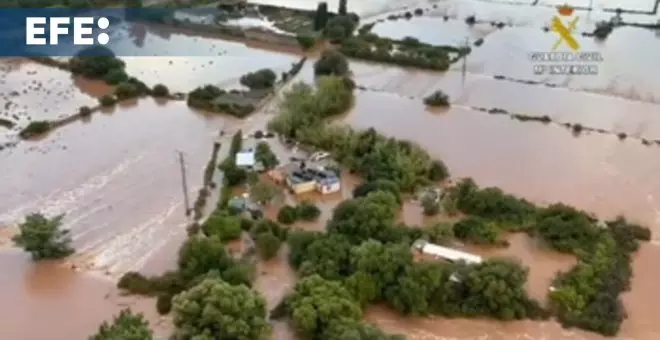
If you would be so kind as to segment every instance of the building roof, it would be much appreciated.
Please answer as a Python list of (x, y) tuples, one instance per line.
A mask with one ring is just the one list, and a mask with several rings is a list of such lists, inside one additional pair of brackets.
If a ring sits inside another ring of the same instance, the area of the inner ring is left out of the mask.
[(252, 148), (247, 150), (243, 150), (237, 153), (236, 156), (236, 165), (240, 167), (243, 166), (254, 166), (256, 162), (255, 157), (255, 152)]
[(457, 250), (445, 247), (440, 246), (426, 241), (416, 241), (413, 246), (419, 249), (424, 253), (434, 256), (437, 256), (447, 260), (455, 262), (458, 261), (464, 261), (469, 264), (478, 264), (482, 262), (482, 258), (480, 256), (471, 254)]

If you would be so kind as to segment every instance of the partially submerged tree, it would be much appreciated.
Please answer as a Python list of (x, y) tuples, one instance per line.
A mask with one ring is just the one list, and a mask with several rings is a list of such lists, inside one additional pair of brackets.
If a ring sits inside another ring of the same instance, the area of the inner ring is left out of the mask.
[(172, 338), (178, 340), (202, 339), (206, 340), (219, 339), (264, 340), (269, 338), (272, 329), (266, 320), (266, 302), (262, 296), (243, 285), (233, 286), (219, 279), (207, 278), (188, 290), (174, 297), (173, 302), (173, 321), (176, 329)]
[(153, 335), (148, 323), (140, 313), (135, 314), (129, 309), (123, 309), (116, 317), (115, 315), (111, 324), (105, 321), (101, 324), (97, 333), (89, 337), (89, 340), (149, 340), (153, 339)]
[(62, 258), (74, 253), (74, 249), (71, 246), (71, 238), (68, 230), (62, 229), (62, 224), (63, 214), (50, 219), (39, 213), (33, 213), (25, 217), (25, 221), (19, 225), (19, 234), (15, 235), (12, 239), (15, 244), (24, 249), (24, 251), (31, 253), (33, 260)]
[(328, 7), (326, 2), (320, 2), (317, 7), (317, 8), (314, 19), (314, 29), (315, 31), (319, 31), (325, 28), (326, 24), (328, 20)]
[(345, 76), (349, 74), (349, 67), (347, 58), (341, 53), (335, 50), (325, 50), (317, 61), (314, 65), (314, 71), (316, 75), (328, 75)]

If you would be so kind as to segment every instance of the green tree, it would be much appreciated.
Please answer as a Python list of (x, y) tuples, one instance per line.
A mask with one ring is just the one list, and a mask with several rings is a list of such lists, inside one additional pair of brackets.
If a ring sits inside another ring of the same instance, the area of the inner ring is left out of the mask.
[(339, 15), (343, 15), (342, 16), (347, 14), (347, 0), (339, 0), (338, 13)]
[(169, 91), (168, 87), (162, 84), (157, 84), (153, 87), (152, 92), (152, 94), (156, 97), (166, 97), (169, 95)]
[(279, 165), (279, 161), (276, 155), (272, 151), (268, 142), (259, 142), (256, 147), (255, 152), (255, 160), (263, 165), (265, 169), (269, 170), (274, 168)]
[(536, 226), (534, 230), (549, 246), (559, 251), (577, 253), (580, 249), (586, 250), (598, 240), (599, 231), (591, 217), (584, 212), (577, 210), (572, 207), (562, 204), (553, 204), (540, 212), (538, 217)]
[(207, 236), (217, 236), (220, 240), (225, 241), (234, 240), (240, 238), (242, 230), (241, 227), (241, 219), (237, 216), (230, 215), (224, 212), (212, 214), (202, 225), (202, 229)]
[(453, 232), (457, 238), (479, 244), (494, 244), (498, 242), (499, 238), (499, 233), (496, 227), (479, 218), (467, 218), (456, 223), (453, 227)]
[(388, 192), (379, 191), (370, 193), (366, 196), (344, 201), (335, 208), (332, 218), (328, 225), (328, 231), (334, 233), (340, 233), (344, 235), (352, 242), (357, 244), (371, 238), (383, 241), (386, 241), (389, 234), (389, 229), (394, 228), (393, 221), (399, 207), (394, 196)]
[(283, 205), (278, 212), (277, 219), (280, 223), (288, 225), (295, 223), (298, 218), (298, 212), (296, 208), (292, 206), (288, 205)]
[(307, 201), (303, 201), (297, 205), (295, 209), (297, 213), (298, 218), (307, 221), (314, 221), (318, 219), (321, 213), (320, 209), (316, 205), (311, 202)]
[(129, 309), (123, 309), (119, 314), (113, 318), (113, 322), (111, 324), (105, 321), (101, 324), (97, 333), (89, 337), (89, 340), (149, 340), (153, 339), (152, 331), (150, 330), (148, 322), (144, 318), (142, 314), (135, 314)]
[(325, 26), (328, 20), (328, 7), (326, 2), (320, 2), (317, 7), (317, 8), (314, 19), (314, 31), (319, 31), (326, 27)]
[(234, 286), (217, 279), (208, 278), (186, 291), (174, 297), (173, 302), (173, 322), (176, 328), (173, 338), (178, 340), (207, 339), (233, 339), (256, 340), (269, 339), (271, 328), (266, 319), (266, 303), (264, 298), (244, 285)]
[(401, 335), (391, 335), (385, 333), (377, 327), (353, 320), (338, 320), (330, 324), (324, 333), (325, 339), (349, 339), (372, 340), (405, 340), (405, 336)]
[(453, 226), (451, 223), (439, 222), (424, 228), (424, 234), (430, 242), (437, 244), (446, 244), (450, 243), (454, 236)]
[(427, 195), (422, 198), (421, 203), (423, 210), (424, 215), (428, 216), (432, 216), (437, 215), (440, 211), (440, 204), (436, 197), (432, 195)]
[(364, 272), (359, 271), (349, 276), (345, 281), (345, 286), (354, 298), (363, 307), (379, 298), (381, 294), (380, 290), (382, 289), (381, 285), (374, 279), (374, 276)]
[(365, 196), (371, 192), (378, 191), (386, 191), (394, 195), (398, 204), (402, 203), (399, 186), (394, 182), (390, 180), (376, 179), (376, 180), (363, 183), (359, 185), (354, 189), (352, 194), (354, 198)]
[(335, 50), (326, 50), (322, 52), (321, 57), (315, 62), (314, 67), (314, 71), (317, 76), (326, 75), (345, 76), (349, 74), (349, 67), (347, 58), (340, 52)]
[(345, 236), (334, 234), (326, 235), (320, 236), (307, 245), (303, 253), (302, 258), (304, 259), (301, 263), (299, 270), (302, 276), (308, 276), (317, 274), (326, 279), (334, 280), (338, 280), (350, 273), (350, 264), (349, 266), (351, 246)]
[(261, 257), (265, 260), (271, 259), (276, 256), (279, 249), (281, 245), (281, 240), (270, 232), (263, 232), (258, 234), (256, 238), (256, 243), (259, 250)]
[(240, 82), (241, 84), (253, 90), (264, 89), (268, 89), (273, 87), (276, 81), (277, 76), (273, 70), (269, 69), (260, 69), (260, 70), (253, 72), (248, 73), (240, 77)]
[(361, 272), (370, 275), (377, 284), (377, 290), (378, 294), (375, 299), (381, 298), (388, 287), (396, 282), (397, 278), (405, 274), (406, 270), (412, 263), (412, 255), (408, 246), (403, 245), (391, 244), (385, 245), (380, 242), (373, 240), (369, 240), (352, 249), (350, 259), (351, 269), (356, 272)]
[(444, 288), (449, 279), (451, 272), (451, 268), (444, 263), (434, 262), (422, 262), (410, 265), (405, 268), (405, 274), (397, 276), (396, 283), (387, 287), (385, 294), (388, 302), (398, 311), (406, 315), (426, 315), (434, 310), (433, 302), (441, 302), (444, 295)]
[(268, 182), (260, 181), (250, 187), (249, 194), (251, 199), (255, 202), (266, 205), (271, 203), (274, 199), (278, 198), (281, 194), (280, 188), (277, 186)]
[(326, 25), (324, 33), (325, 37), (329, 39), (334, 43), (342, 42), (345, 41), (352, 36), (357, 24), (350, 16), (344, 15), (339, 15), (329, 19)]
[(340, 282), (326, 280), (317, 275), (313, 275), (302, 279), (297, 283), (293, 293), (289, 301), (289, 306), (291, 314), (291, 319), (296, 329), (302, 333), (308, 338), (316, 338), (320, 337), (331, 323), (340, 320), (357, 321), (361, 318), (362, 312), (359, 305), (356, 303), (351, 295)]
[(429, 105), (427, 106), (442, 107), (446, 107), (450, 106), (449, 97), (448, 95), (443, 92), (439, 90), (437, 90), (428, 96), (424, 98), (424, 104)]
[(72, 241), (68, 230), (62, 229), (62, 220), (64, 216), (60, 215), (50, 219), (39, 213), (34, 213), (26, 216), (24, 221), (19, 224), (19, 233), (12, 238), (13, 242), (27, 252), (29, 252), (34, 260), (61, 258), (68, 256), (74, 253), (74, 249), (70, 246)]
[(226, 251), (222, 240), (216, 237), (191, 237), (186, 240), (179, 251), (178, 264), (179, 270), (183, 277), (190, 279), (207, 273), (212, 270), (216, 270), (222, 272), (231, 267), (233, 263)]

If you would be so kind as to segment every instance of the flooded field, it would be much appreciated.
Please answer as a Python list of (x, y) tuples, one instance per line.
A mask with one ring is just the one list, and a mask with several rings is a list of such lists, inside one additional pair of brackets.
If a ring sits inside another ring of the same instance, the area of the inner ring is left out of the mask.
[(132, 28), (133, 43), (147, 51), (149, 55), (171, 55), (175, 57), (125, 57), (121, 58), (126, 62), (126, 71), (151, 86), (159, 83), (166, 84), (172, 91), (187, 92), (200, 85), (211, 84), (224, 88), (235, 87), (239, 86), (239, 79), (243, 74), (255, 71), (261, 68), (272, 68), (278, 75), (291, 68), (291, 64), (298, 61), (301, 57), (292, 51), (267, 51), (247, 46), (242, 43), (215, 39), (178, 31), (163, 27), (148, 27), (144, 25), (134, 24)]
[[(79, 107), (85, 105), (92, 106), (98, 103), (96, 98), (108, 92), (108, 88), (99, 82), (95, 82), (71, 76), (68, 72), (34, 63), (25, 59), (13, 59), (0, 62), (0, 99), (1, 107), (0, 118), (8, 119), (16, 123), (16, 130), (27, 124), (31, 120), (55, 119), (65, 117), (78, 112)], [(0, 134), (5, 133), (4, 128), (0, 128)]]

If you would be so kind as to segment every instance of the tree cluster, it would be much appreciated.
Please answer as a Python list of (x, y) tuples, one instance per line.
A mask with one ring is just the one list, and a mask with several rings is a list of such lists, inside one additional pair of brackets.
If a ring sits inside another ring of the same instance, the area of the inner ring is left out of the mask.
[(288, 234), (288, 229), (282, 228), (279, 224), (267, 219), (263, 219), (254, 224), (250, 230), (250, 233), (255, 240), (259, 253), (263, 259), (267, 260), (273, 258), (278, 252), (282, 242), (285, 240)]
[(307, 201), (303, 201), (296, 206), (285, 205), (279, 209), (277, 218), (280, 223), (289, 225), (294, 223), (299, 220), (308, 221), (315, 221), (320, 216), (321, 212), (317, 206), (311, 202)]
[[(395, 197), (387, 191), (373, 191), (364, 196), (342, 202), (335, 210), (332, 218), (328, 223), (326, 234), (306, 231), (294, 231), (289, 234), (288, 241), (290, 248), (289, 260), (303, 278), (287, 303), (289, 315), (299, 331), (309, 337), (325, 339), (335, 320), (328, 317), (330, 311), (342, 310), (341, 315), (351, 316), (351, 323), (359, 320), (359, 310), (372, 303), (384, 302), (405, 315), (420, 315), (435, 314), (466, 317), (489, 316), (504, 320), (543, 317), (545, 313), (536, 302), (527, 296), (524, 286), (528, 273), (520, 264), (506, 260), (496, 259), (476, 265), (454, 264), (438, 262), (414, 262), (410, 246), (413, 240), (426, 234), (438, 238), (451, 237), (452, 228), (439, 226), (433, 230), (425, 231), (398, 225), (394, 222), (398, 206)], [(327, 293), (335, 298), (316, 298), (316, 294)]]
[(69, 69), (75, 74), (81, 75), (91, 79), (100, 79), (111, 85), (117, 85), (128, 80), (129, 77), (125, 71), (125, 63), (120, 59), (116, 57), (112, 51), (102, 46), (96, 46), (82, 51), (76, 56), (69, 60)]
[[(558, 273), (549, 296), (553, 311), (565, 326), (573, 326), (611, 336), (617, 334), (626, 314), (619, 294), (628, 290), (632, 273), (631, 256), (639, 247), (639, 241), (648, 241), (651, 237), (649, 229), (629, 222), (623, 218), (607, 221), (603, 227), (592, 215), (563, 204), (553, 204), (547, 207), (537, 207), (526, 201), (505, 193), (495, 188), (479, 189), (470, 178), (459, 182), (449, 190), (448, 204), (462, 212), (480, 218), (485, 225), (494, 223), (509, 230), (524, 230), (543, 241), (547, 246), (558, 251), (574, 254), (579, 258), (578, 264), (566, 273)], [(474, 217), (456, 224), (453, 230), (457, 237), (466, 237), (490, 240), (494, 239), (495, 235), (483, 227), (476, 228), (479, 224)], [(460, 231), (458, 227), (467, 221), (471, 221), (470, 234), (458, 235), (469, 230)]]
[[(339, 50), (345, 55), (350, 57), (405, 66), (409, 66), (440, 71), (446, 71), (452, 62), (469, 53), (470, 50), (462, 47), (444, 46), (436, 46), (420, 42), (417, 39), (409, 37), (399, 41), (381, 37), (373, 33), (366, 32), (358, 36), (354, 36), (344, 40), (343, 41)], [(450, 53), (454, 55), (450, 57)]]
[(254, 72), (250, 72), (240, 77), (240, 83), (245, 86), (252, 90), (258, 90), (269, 89), (273, 87), (277, 79), (277, 76), (273, 70), (269, 69), (261, 69)]
[(346, 126), (326, 126), (324, 119), (343, 112), (350, 107), (353, 96), (342, 77), (329, 76), (320, 78), (318, 88), (315, 92), (310, 86), (301, 83), (295, 84), (291, 92), (286, 94), (280, 115), (269, 123), (269, 128), (288, 138), (294, 138), (304, 144), (330, 151), (337, 160), (350, 170), (359, 174), (368, 181), (387, 180), (397, 184), (401, 190), (410, 191), (422, 184), (446, 178), (449, 174), (443, 163), (438, 160), (432, 160), (426, 151), (412, 142), (388, 138), (371, 129), (358, 132)]
[(255, 154), (255, 160), (263, 165), (266, 170), (273, 169), (279, 165), (279, 161), (277, 156), (273, 152), (270, 147), (269, 143), (265, 142), (260, 142), (256, 145)]

